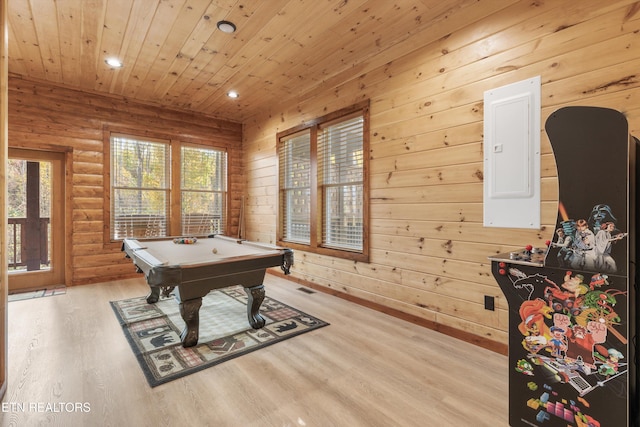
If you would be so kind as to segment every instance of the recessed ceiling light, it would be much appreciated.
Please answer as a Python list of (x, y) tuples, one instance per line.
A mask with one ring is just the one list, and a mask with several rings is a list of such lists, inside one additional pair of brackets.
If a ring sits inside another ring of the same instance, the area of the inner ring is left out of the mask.
[(234, 23), (227, 21), (224, 20), (217, 22), (217, 28), (222, 32), (230, 34), (235, 32), (236, 31), (236, 27)]
[(238, 98), (239, 96), (239, 94), (235, 91), (232, 90), (227, 93), (227, 96), (231, 98)]
[(115, 58), (107, 58), (105, 61), (108, 65), (114, 68), (119, 68), (123, 66), (123, 64), (119, 59)]

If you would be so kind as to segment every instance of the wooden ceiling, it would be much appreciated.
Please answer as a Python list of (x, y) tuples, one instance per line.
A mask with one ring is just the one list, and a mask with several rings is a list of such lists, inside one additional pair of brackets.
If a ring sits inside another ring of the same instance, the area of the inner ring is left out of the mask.
[[(187, 111), (193, 111), (232, 121), (241, 122), (281, 100), (307, 93), (321, 85), (329, 85), (345, 73), (362, 72), (393, 59), (393, 48), (455, 12), (468, 7), (483, 7), (476, 0), (99, 0), (9, 0), (9, 73), (27, 78), (45, 81), (90, 92), (107, 93), (152, 104)], [(216, 28), (219, 20), (231, 21), (238, 27), (234, 34), (226, 34)], [(107, 57), (119, 57), (125, 65), (119, 69), (110, 68), (104, 61)], [(230, 99), (226, 95), (229, 90), (238, 91), (240, 98)]]

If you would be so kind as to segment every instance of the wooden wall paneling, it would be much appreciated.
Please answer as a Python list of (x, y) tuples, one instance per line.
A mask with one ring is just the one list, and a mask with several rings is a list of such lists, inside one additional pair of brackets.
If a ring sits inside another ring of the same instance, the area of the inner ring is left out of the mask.
[[(630, 113), (634, 111), (633, 106), (640, 102), (640, 89), (633, 83), (630, 88), (625, 90), (618, 90), (611, 92), (604, 90), (599, 92), (597, 96), (589, 96), (582, 99), (574, 99), (565, 103), (543, 106), (541, 115), (543, 121), (547, 118), (561, 106), (571, 105), (586, 106), (584, 105), (596, 106), (618, 110), (625, 114), (630, 126), (630, 130), (634, 129), (633, 124), (638, 123), (639, 117)], [(549, 93), (547, 97), (554, 99), (555, 97), (553, 93)], [(543, 85), (543, 98), (547, 95)]]
[[(69, 95), (64, 101), (65, 109), (70, 111), (75, 109), (77, 114), (68, 116), (64, 123), (72, 124), (76, 122), (76, 126), (67, 126), (66, 134), (75, 135), (81, 132), (87, 132), (92, 135), (87, 137), (93, 139), (102, 132), (102, 123), (117, 122), (122, 129), (130, 129), (151, 134), (158, 133), (160, 129), (164, 134), (177, 135), (186, 142), (197, 142), (206, 134), (215, 134), (215, 140), (225, 144), (237, 144), (238, 132), (241, 132), (241, 125), (237, 123), (227, 122), (193, 113), (164, 109), (130, 101), (124, 97), (85, 93), (81, 92), (82, 96)], [(20, 111), (26, 114), (34, 114), (46, 111), (59, 112), (60, 108), (56, 102), (60, 101), (61, 94), (71, 89), (64, 89), (44, 82), (28, 81), (11, 75), (12, 93), (21, 94), (16, 100), (16, 106), (20, 106)], [(56, 126), (56, 122), (52, 122), (49, 115), (43, 115), (37, 120), (27, 121), (35, 126)], [(39, 102), (34, 105), (22, 101), (36, 95)], [(148, 127), (142, 128), (135, 125), (139, 122), (147, 123)], [(128, 117), (123, 122), (123, 117)], [(88, 117), (87, 112), (91, 113)]]
[(421, 174), (425, 181), (413, 181), (413, 185), (428, 185), (433, 179), (441, 181), (445, 184), (452, 184), (458, 182), (482, 181), (483, 176), (481, 167), (482, 155), (482, 143), (476, 143), (457, 146), (440, 148), (426, 151), (417, 151), (392, 157), (385, 157), (371, 161), (372, 174), (377, 176), (386, 174), (382, 181), (388, 187), (402, 187), (407, 183), (407, 179), (416, 178), (410, 175), (416, 173)]
[(243, 188), (241, 141), (242, 125), (195, 114), (164, 110), (125, 100), (119, 97), (106, 97), (54, 86), (48, 83), (11, 78), (9, 84), (9, 141), (12, 146), (50, 150), (68, 149), (68, 228), (68, 245), (70, 256), (70, 285), (110, 280), (135, 275), (135, 270), (130, 262), (123, 257), (118, 244), (103, 244), (103, 230), (107, 229), (104, 202), (106, 196), (104, 184), (109, 181), (109, 173), (105, 169), (106, 155), (103, 129), (118, 130), (142, 136), (160, 136), (179, 141), (212, 146), (228, 150), (229, 156), (230, 215), (231, 235), (236, 231), (239, 201)]
[[(406, 268), (394, 268), (380, 264), (373, 265), (361, 263), (350, 265), (345, 261), (341, 262), (331, 262), (331, 275), (322, 272), (322, 260), (314, 259), (315, 257), (305, 253), (300, 259), (301, 263), (309, 264), (309, 268), (305, 269), (309, 274), (324, 278), (336, 283), (340, 283), (339, 276), (355, 274), (359, 277), (350, 277), (349, 287), (356, 287), (366, 290), (373, 291), (373, 286), (378, 287), (382, 284), (389, 287), (383, 292), (378, 289), (376, 293), (381, 293), (389, 297), (395, 295), (397, 299), (406, 301), (416, 298), (414, 291), (428, 292), (434, 294), (441, 294), (445, 296), (460, 299), (478, 304), (482, 299), (479, 295), (498, 293), (500, 292), (493, 284), (469, 283), (454, 277), (445, 277), (426, 274)], [(432, 305), (438, 305), (437, 299), (429, 299)], [(372, 288), (367, 285), (373, 283)]]
[[(392, 46), (385, 45), (386, 48), (382, 54), (371, 56), (369, 60), (352, 69), (324, 79), (322, 83), (315, 88), (299, 97), (295, 109), (282, 113), (283, 117), (290, 117), (294, 119), (302, 114), (310, 114), (309, 119), (314, 117), (313, 110), (308, 111), (307, 105), (318, 105), (325, 104), (327, 111), (336, 110), (357, 101), (348, 99), (354, 92), (350, 90), (343, 90), (342, 86), (345, 81), (350, 81), (354, 75), (365, 76), (377, 69), (386, 69), (394, 64), (398, 58), (416, 55), (416, 48), (420, 45), (428, 45), (440, 39), (446, 39), (457, 33), (466, 26), (494, 14), (507, 7), (510, 3), (492, 0), (484, 2), (481, 9), (470, 7), (470, 2), (462, 1), (447, 4), (448, 9), (433, 19), (417, 33), (413, 37), (422, 41), (417, 45), (411, 42), (399, 43)], [(367, 93), (372, 93), (366, 89), (366, 84), (360, 84)], [(390, 75), (384, 75), (381, 79), (388, 79)], [(339, 106), (333, 105), (336, 101), (340, 102)], [(297, 74), (305, 72), (296, 70)], [(357, 100), (366, 99), (369, 95)]]
[[(395, 107), (390, 111), (397, 111), (397, 116), (386, 120), (396, 122), (404, 117), (421, 117), (429, 113), (441, 111), (452, 106), (451, 101), (456, 101), (461, 105), (463, 100), (462, 96), (470, 97), (478, 94), (490, 88), (503, 84), (503, 81), (480, 81), (473, 86), (472, 82), (488, 72), (494, 70), (518, 70), (521, 66), (505, 67), (505, 55), (496, 55), (476, 62), (463, 69), (471, 68), (456, 79), (453, 75), (461, 74), (460, 72), (452, 72), (450, 67), (439, 69), (432, 67), (434, 78), (427, 80), (428, 74), (420, 70), (409, 70), (404, 73), (408, 75), (404, 85), (400, 85), (402, 92), (388, 101)], [(548, 56), (549, 53), (537, 47), (537, 41), (533, 41), (528, 44), (527, 52), (535, 50), (538, 56), (542, 55), (541, 51)], [(436, 96), (429, 93), (430, 89), (436, 87), (440, 88), (453, 87), (452, 91), (447, 91)], [(446, 52), (447, 61), (459, 52), (439, 46), (440, 49), (431, 49), (439, 53), (441, 49)], [(464, 59), (474, 55), (474, 51), (467, 46), (460, 50)], [(364, 78), (360, 83), (369, 91), (375, 91), (382, 88), (368, 86)], [(377, 99), (372, 110), (373, 115), (382, 106)], [(522, 28), (518, 28), (516, 34), (526, 34), (529, 38), (529, 32), (524, 32)], [(417, 84), (412, 84), (411, 80), (416, 80), (417, 75), (423, 83)], [(555, 58), (551, 57), (549, 67), (554, 68)], [(415, 98), (422, 94), (429, 94), (426, 99)], [(501, 33), (500, 38), (507, 40), (512, 38)], [(477, 50), (480, 41), (471, 45)], [(391, 67), (404, 62), (397, 60)], [(386, 78), (386, 84), (390, 85), (392, 80)], [(573, 45), (570, 44), (563, 49), (571, 49)], [(517, 80), (518, 76), (511, 76), (512, 81)], [(420, 56), (422, 50), (416, 52), (416, 56)], [(580, 42), (580, 46), (590, 46)], [(544, 27), (553, 27), (552, 23)], [(496, 62), (496, 66), (492, 66), (492, 62)], [(412, 102), (406, 105), (407, 100)], [(389, 74), (389, 69), (384, 71)], [(605, 24), (611, 24), (608, 20)], [(498, 79), (504, 79), (498, 75)], [(400, 96), (404, 92), (405, 96)], [(425, 89), (420, 90), (421, 86)]]
[[(491, 347), (491, 343), (481, 343), (480, 340), (488, 340), (496, 342), (506, 342), (507, 335), (503, 330), (491, 327), (477, 321), (477, 317), (474, 321), (469, 321), (453, 315), (438, 311), (439, 306), (424, 307), (404, 301), (389, 298), (353, 287), (342, 287), (331, 281), (326, 279), (324, 274), (320, 276), (303, 274), (299, 276), (304, 282), (323, 287), (329, 290), (335, 290), (348, 296), (371, 302), (382, 307), (383, 312), (385, 307), (434, 323), (430, 325), (435, 329), (442, 328), (449, 328), (451, 332), (455, 330), (473, 334), (477, 344), (486, 347)], [(503, 327), (507, 325), (508, 318), (506, 310), (497, 310), (490, 315), (497, 318), (494, 323)], [(480, 310), (480, 306), (472, 304), (459, 304), (460, 310), (467, 313)], [(464, 334), (467, 340), (475, 340)], [(443, 297), (439, 296), (433, 301), (438, 301)]]
[[(304, 106), (310, 104), (335, 103), (338, 97), (344, 104), (344, 97), (349, 98), (355, 91), (355, 86), (360, 91), (367, 93), (376, 92), (376, 88), (372, 83), (388, 81), (398, 67), (396, 63), (404, 64), (405, 69), (409, 69), (415, 66), (416, 58), (426, 56), (419, 46), (407, 42), (406, 46), (412, 47), (412, 52), (404, 51), (407, 56), (389, 61), (390, 54), (395, 53), (395, 48), (400, 45), (394, 45), (394, 49), (385, 49), (385, 55), (379, 55), (374, 58), (378, 61), (386, 59), (384, 63), (376, 62), (377, 66), (384, 65), (378, 69), (363, 70), (356, 81), (351, 74), (347, 81), (333, 82), (333, 88), (328, 91), (326, 87), (321, 86), (313, 92), (304, 95), (296, 106), (296, 110), (287, 112), (293, 116), (299, 115), (301, 110), (307, 110)], [(466, 14), (471, 10), (459, 6), (463, 2), (451, 6), (451, 10), (455, 12), (447, 16), (447, 20), (439, 21), (435, 24), (431, 23), (419, 36), (422, 45), (432, 46), (429, 41), (449, 40), (452, 36), (463, 32), (458, 39), (467, 44), (470, 36), (456, 26), (464, 26), (482, 17), (485, 12), (489, 14), (491, 9), (499, 10), (506, 7), (505, 2), (494, 2), (484, 5), (488, 9), (483, 8), (482, 13), (475, 12), (472, 17)], [(436, 60), (444, 55), (449, 55), (449, 48), (442, 47), (433, 51), (431, 59)], [(442, 74), (442, 68), (431, 65), (432, 73)], [(412, 77), (406, 87), (414, 84), (416, 77), (420, 78), (419, 74)], [(364, 67), (372, 67), (373, 64), (367, 63)], [(328, 105), (324, 108), (336, 109), (339, 107), (330, 107)], [(407, 65), (406, 58), (411, 58), (407, 61), (412, 65)]]
[[(372, 203), (450, 203), (473, 202), (482, 202), (482, 194), (477, 193), (478, 187), (481, 187), (481, 183), (461, 183), (459, 184), (450, 184), (446, 186), (440, 185), (415, 187), (399, 190), (396, 188), (372, 188), (371, 193), (371, 199)], [(542, 178), (541, 190), (543, 195), (552, 195), (556, 193), (557, 186)]]
[[(447, 203), (436, 203), (432, 204), (418, 203), (371, 203), (372, 220), (405, 220), (409, 225), (415, 221), (442, 221), (447, 220), (453, 222), (458, 222), (481, 223), (483, 218), (482, 203), (478, 202), (451, 202)], [(553, 200), (550, 196), (548, 201), (543, 201), (542, 204), (544, 213), (542, 219), (543, 224), (553, 224), (557, 216), (554, 211), (557, 207), (557, 201)], [(549, 183), (555, 186), (556, 180)]]
[(382, 257), (378, 262), (392, 262), (400, 268), (404, 268), (415, 271), (420, 271), (438, 276), (454, 278), (466, 281), (471, 284), (475, 283), (493, 286), (494, 284), (490, 275), (486, 273), (486, 267), (485, 263), (473, 262), (451, 258), (435, 258), (403, 252), (392, 252), (388, 250), (374, 249), (371, 251)]
[[(409, 137), (413, 135), (436, 131), (456, 126), (461, 121), (468, 123), (469, 122), (482, 121), (483, 112), (481, 101), (477, 101), (471, 104), (455, 107), (432, 113), (425, 116), (413, 116), (407, 117), (405, 115), (403, 120), (390, 122), (379, 124), (375, 121), (371, 137), (374, 143), (381, 141)], [(397, 125), (402, 122), (402, 126)]]
[(8, 378), (8, 363), (7, 359), (8, 347), (8, 277), (7, 234), (6, 220), (8, 216), (7, 207), (7, 180), (5, 164), (8, 160), (8, 38), (8, 23), (7, 18), (8, 0), (0, 0), (0, 164), (4, 165), (0, 169), (0, 288), (0, 400), (2, 400), (7, 390)]
[(381, 139), (371, 143), (370, 148), (370, 155), (372, 160), (372, 164), (377, 164), (379, 159), (383, 159), (387, 157), (394, 158), (399, 155), (408, 154), (410, 155), (417, 152), (441, 148), (452, 147), (465, 144), (482, 142), (483, 134), (483, 122), (474, 122), (447, 129), (441, 129), (426, 133), (417, 135), (411, 135), (407, 137), (389, 140), (385, 139)]
[(410, 221), (425, 220), (440, 220), (482, 222), (483, 208), (482, 203), (456, 202), (454, 203), (440, 203), (434, 204), (412, 203), (372, 203), (371, 210), (373, 220), (394, 218), (393, 219)]
[(385, 235), (376, 233), (372, 239), (371, 248), (376, 249), (393, 251), (421, 255), (431, 257), (437, 257), (443, 259), (450, 258), (483, 263), (488, 254), (505, 252), (505, 245), (485, 244), (481, 242), (455, 241), (445, 238), (428, 238), (424, 237)]
[[(126, 0), (92, 1), (72, 5), (65, 3), (37, 7), (34, 1), (11, 3), (11, 71), (39, 79), (91, 91), (106, 91), (113, 95), (131, 97), (171, 108), (184, 108), (241, 121), (263, 114), (282, 98), (299, 97), (300, 111), (284, 111), (285, 116), (315, 115), (314, 105), (323, 104), (332, 111), (354, 101), (348, 98), (357, 93), (343, 85), (358, 74), (370, 88), (411, 68), (428, 76), (433, 72), (445, 74), (448, 70), (462, 68), (469, 72), (468, 66), (507, 51), (517, 58), (538, 49), (530, 41), (541, 43), (543, 38), (624, 7), (632, 8), (632, 2), (621, 0), (602, 5), (590, 0), (574, 3), (485, 0), (459, 0), (444, 2), (425, 0), (394, 4), (372, 0), (316, 2), (308, 0), (276, 0), (251, 4), (238, 1), (217, 2), (173, 0), (148, 2), (143, 5)], [(213, 23), (222, 16), (237, 22), (238, 32), (230, 36), (216, 30)], [(105, 55), (119, 55), (126, 61), (125, 67), (114, 71), (104, 65)], [(231, 103), (224, 94), (231, 84), (245, 94)], [(418, 68), (405, 59), (415, 55), (424, 55), (422, 67)], [(501, 73), (518, 68), (519, 63), (503, 62)], [(420, 45), (429, 46), (431, 50), (420, 49)]]
[[(508, 307), (506, 301), (500, 302), (502, 300), (500, 291), (491, 285), (477, 284), (469, 283), (458, 279), (438, 276), (428, 275), (417, 271), (405, 270), (402, 275), (402, 284), (407, 287), (408, 293), (411, 292), (411, 288), (427, 291), (433, 294), (440, 294), (456, 300), (462, 300), (479, 305), (485, 295), (490, 295), (495, 296), (498, 300), (497, 307), (506, 311)], [(480, 315), (490, 316), (492, 313), (482, 311)], [(431, 300), (436, 302), (437, 298)]]
[(638, 68), (640, 60), (627, 61), (623, 66), (616, 64), (591, 72), (581, 74), (575, 78), (567, 78), (560, 81), (550, 82), (546, 89), (553, 93), (553, 96), (570, 102), (597, 97), (603, 93), (608, 93), (636, 88), (640, 85), (640, 79), (638, 79), (636, 74), (629, 74), (629, 70)]
[[(454, 150), (448, 149), (434, 150), (421, 155), (414, 153), (407, 155), (407, 163), (411, 163), (416, 167), (412, 168), (405, 164), (402, 170), (393, 158), (389, 159), (383, 167), (383, 161), (375, 161), (376, 173), (372, 173), (371, 180), (372, 186), (380, 188), (402, 188), (420, 186), (456, 184), (483, 181), (483, 167), (475, 158), (475, 163), (464, 162), (464, 157), (455, 158), (445, 166), (436, 166), (430, 167), (431, 163), (438, 164), (439, 152), (443, 152), (447, 154), (440, 157), (453, 158), (449, 155)], [(543, 155), (540, 162), (545, 162), (545, 166), (541, 166), (541, 171), (550, 174), (552, 167), (555, 175), (555, 162), (551, 154)], [(478, 156), (468, 146), (460, 147), (459, 152), (461, 156)]]
[[(636, 2), (618, 1), (604, 5), (594, 0), (578, 3), (567, 0), (547, 3), (513, 2), (468, 22), (445, 36), (429, 37), (437, 34), (437, 28), (424, 30), (411, 52), (401, 57), (381, 55), (334, 79), (330, 77), (315, 89), (275, 106), (245, 121), (245, 158), (248, 176), (261, 178), (249, 184), (248, 238), (269, 239), (275, 232), (275, 224), (269, 225), (255, 217), (272, 211), (277, 195), (269, 196), (278, 167), (269, 165), (269, 153), (275, 162), (275, 133), (367, 97), (371, 98), (371, 264), (355, 263), (297, 251), (293, 278), (408, 313), (505, 344), (507, 323), (506, 304), (490, 272), (487, 254), (510, 251), (528, 244), (542, 245), (554, 235), (558, 195), (555, 162), (548, 139), (542, 127), (542, 226), (540, 230), (486, 229), (482, 226), (482, 97), (485, 90), (538, 74), (543, 79), (543, 120), (562, 105), (596, 105), (618, 109), (627, 114), (631, 127), (640, 128), (640, 110), (632, 107), (638, 96), (636, 42), (640, 12)], [(483, 310), (483, 295), (496, 297), (497, 312)], [(384, 53), (400, 52), (407, 48), (398, 44)]]
[[(416, 51), (414, 55), (425, 61), (417, 67), (407, 66), (404, 60), (394, 62), (385, 73), (406, 81), (399, 86), (390, 79), (382, 80), (382, 85), (399, 87), (386, 102), (387, 107), (402, 105), (411, 102), (419, 102), (421, 94), (428, 94), (427, 105), (422, 105), (422, 114), (468, 103), (465, 99), (477, 99), (477, 94), (490, 88), (502, 85), (499, 81), (492, 83), (491, 79), (503, 79), (502, 74), (523, 68), (523, 56), (535, 64), (544, 60), (554, 61), (555, 56), (581, 48), (587, 48), (599, 40), (592, 37), (577, 36), (572, 26), (570, 34), (555, 29), (572, 25), (581, 29), (585, 11), (594, 10), (581, 3), (570, 6), (579, 10), (564, 10), (560, 15), (555, 7), (538, 17), (545, 21), (544, 25), (532, 25), (533, 20), (519, 21), (520, 14), (510, 8), (499, 15), (492, 17), (496, 25), (504, 25), (518, 17), (512, 26), (469, 43), (471, 35), (464, 31), (460, 31), (432, 46), (427, 46)], [(601, 24), (609, 29), (610, 34), (617, 34), (616, 27), (608, 20)], [(386, 90), (378, 84), (372, 88), (365, 79), (364, 84), (376, 92)], [(559, 3), (547, 3), (542, 8), (552, 8)], [(445, 66), (439, 68), (429, 61), (434, 60)], [(566, 22), (567, 16), (573, 21), (570, 25)], [(510, 43), (511, 49), (503, 47), (505, 43)], [(472, 26), (468, 31), (477, 36)], [(437, 93), (430, 93), (432, 88), (438, 88)], [(509, 75), (511, 81), (519, 80)], [(531, 9), (530, 4), (524, 6)], [(391, 108), (382, 108), (386, 111)], [(473, 83), (477, 84), (475, 90)]]

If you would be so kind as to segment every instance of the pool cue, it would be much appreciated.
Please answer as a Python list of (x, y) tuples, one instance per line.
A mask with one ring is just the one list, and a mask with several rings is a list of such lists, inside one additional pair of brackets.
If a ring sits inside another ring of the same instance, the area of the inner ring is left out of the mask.
[(241, 196), (241, 203), (239, 216), (238, 235), (238, 239), (242, 239), (244, 236), (243, 237), (244, 231), (244, 208), (245, 200), (244, 196), (245, 195)]

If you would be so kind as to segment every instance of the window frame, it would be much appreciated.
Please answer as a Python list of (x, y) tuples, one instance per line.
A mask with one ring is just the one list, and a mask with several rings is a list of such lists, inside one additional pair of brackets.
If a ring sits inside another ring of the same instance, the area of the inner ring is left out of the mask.
[[(276, 152), (278, 167), (277, 234), (277, 244), (299, 250), (362, 262), (369, 262), (370, 196), (369, 176), (370, 106), (370, 101), (368, 100), (339, 110), (276, 134)], [(332, 124), (348, 120), (359, 115), (363, 116), (363, 137), (362, 141), (363, 161), (362, 239), (362, 251), (323, 246), (322, 237), (323, 218), (325, 211), (323, 204), (323, 190), (318, 175), (318, 139), (322, 128)], [(310, 232), (310, 243), (307, 244), (284, 240), (284, 214), (285, 204), (284, 191), (280, 177), (281, 168), (280, 161), (280, 155), (284, 139), (293, 137), (304, 132), (309, 132), (310, 136)]]
[(187, 147), (221, 151), (225, 153), (227, 163), (225, 167), (226, 171), (225, 181), (226, 185), (224, 199), (224, 233), (229, 232), (231, 223), (230, 213), (231, 195), (229, 189), (230, 175), (229, 177), (230, 163), (228, 148), (198, 143), (186, 142), (162, 135), (150, 132), (131, 130), (117, 130), (106, 127), (103, 129), (104, 153), (104, 201), (103, 210), (104, 214), (103, 243), (105, 247), (119, 247), (123, 239), (112, 239), (111, 212), (112, 207), (111, 198), (112, 189), (111, 168), (111, 140), (112, 136), (167, 144), (169, 155), (169, 186), (168, 190), (169, 198), (168, 214), (166, 232), (167, 237), (180, 236), (182, 232), (182, 213), (181, 199), (182, 195), (181, 180), (182, 157), (181, 152), (182, 147)]
[[(192, 235), (188, 233), (183, 233), (185, 224), (183, 223), (182, 200), (183, 193), (217, 194), (221, 194), (224, 201), (223, 211), (222, 215), (224, 220), (223, 231), (228, 234), (229, 228), (229, 206), (230, 202), (229, 181), (229, 154), (227, 150), (198, 144), (186, 143), (180, 143), (177, 152), (179, 153), (178, 166), (179, 170), (176, 182), (179, 193), (176, 197), (177, 203), (179, 207), (179, 228), (181, 235)], [(224, 153), (224, 159), (226, 163), (223, 168), (224, 176), (221, 177), (223, 182), (223, 190), (209, 190), (189, 188), (183, 188), (183, 174), (182, 176), (183, 166), (183, 148), (191, 149), (215, 151)]]
[[(288, 186), (285, 179), (280, 181), (280, 168), (278, 166), (279, 192), (279, 215), (278, 223), (280, 227), (280, 231), (278, 235), (284, 236), (286, 230), (290, 224), (288, 220), (295, 215), (284, 213), (284, 208), (287, 203), (288, 197), (291, 191), (300, 190), (308, 190), (310, 194), (308, 206), (309, 212), (309, 241), (311, 238), (310, 234), (311, 228), (311, 209), (316, 205), (312, 202), (311, 191), (311, 187), (315, 184), (317, 175), (312, 174), (311, 156), (309, 156), (308, 173), (309, 173), (308, 182), (308, 186)], [(280, 159), (285, 156), (288, 158), (295, 153), (287, 152), (281, 153), (281, 151), (286, 150), (285, 143), (286, 142), (310, 135), (309, 128), (284, 136), (278, 140), (278, 165), (280, 166)], [(305, 246), (309, 244), (301, 240), (290, 239), (286, 241), (288, 245), (295, 243)], [(311, 150), (311, 137), (309, 136), (309, 150)], [(284, 237), (279, 240), (284, 241)]]
[[(108, 149), (108, 153), (110, 166), (113, 166), (113, 140), (119, 138), (134, 141), (137, 143), (148, 143), (162, 147), (164, 157), (163, 162), (165, 171), (169, 171), (164, 173), (164, 182), (156, 188), (135, 187), (127, 186), (114, 186), (110, 168), (109, 185), (110, 213), (114, 203), (111, 203), (112, 197), (117, 188), (124, 190), (128, 189), (149, 192), (156, 192), (163, 193), (165, 201), (164, 214), (166, 218), (164, 220), (165, 231), (169, 236), (170, 228), (171, 210), (172, 202), (171, 198), (172, 192), (172, 184), (170, 170), (171, 170), (171, 146), (168, 140), (164, 140), (155, 138), (144, 138), (115, 132), (110, 134)], [(108, 224), (109, 236), (110, 240), (114, 242), (120, 241), (123, 239), (113, 237), (114, 232), (113, 230), (112, 217), (110, 214)], [(162, 237), (151, 234), (147, 237)]]

